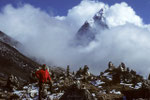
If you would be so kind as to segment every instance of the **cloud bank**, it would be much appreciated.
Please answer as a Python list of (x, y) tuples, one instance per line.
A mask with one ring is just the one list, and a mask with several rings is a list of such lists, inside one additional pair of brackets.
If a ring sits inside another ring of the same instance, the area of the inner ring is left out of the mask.
[[(68, 14), (65, 16), (53, 16), (46, 12), (29, 4), (25, 4), (17, 8), (15, 8), (9, 4), (5, 6), (0, 14), (0, 30), (19, 41), (24, 45), (24, 48), (19, 48), (21, 52), (31, 57), (36, 57), (42, 63), (46, 63), (50, 65), (62, 66), (65, 67), (69, 64), (72, 68), (71, 69), (75, 70), (82, 66), (86, 63), (90, 68), (90, 70), (96, 74), (99, 74), (99, 72), (105, 70), (109, 61), (112, 61), (117, 67), (120, 62), (125, 62), (128, 67), (135, 69), (140, 73), (144, 74), (148, 74), (150, 70), (150, 58), (147, 56), (150, 55), (150, 34), (149, 25), (145, 25), (140, 17), (136, 13), (128, 4), (124, 2), (110, 6), (101, 2), (88, 0), (82, 0), (81, 3), (71, 9), (68, 10)], [(92, 41), (89, 45), (83, 47), (79, 46), (74, 47), (69, 44), (73, 41), (75, 35), (79, 28), (83, 25), (85, 21), (93, 17), (95, 13), (99, 11), (102, 8), (104, 8), (104, 15), (106, 19), (106, 22), (110, 29), (102, 31), (96, 35), (96, 39)]]

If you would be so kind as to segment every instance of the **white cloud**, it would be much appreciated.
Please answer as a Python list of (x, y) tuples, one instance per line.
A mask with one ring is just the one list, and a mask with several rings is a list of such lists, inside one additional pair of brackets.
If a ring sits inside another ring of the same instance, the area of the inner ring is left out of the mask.
[[(27, 55), (38, 57), (36, 58), (40, 59), (44, 59), (42, 63), (46, 63), (52, 65), (65, 66), (69, 64), (74, 67), (70, 69), (77, 69), (87, 63), (91, 68), (90, 68), (93, 72), (98, 73), (106, 68), (108, 61), (112, 60), (116, 65), (123, 61), (131, 68), (137, 69), (138, 72), (142, 71), (144, 73), (149, 73), (150, 69), (150, 58), (147, 56), (150, 55), (150, 46), (149, 44), (150, 40), (149, 29), (149, 25), (144, 25), (141, 18), (137, 15), (133, 9), (125, 3), (116, 4), (109, 7), (109, 6), (101, 2), (87, 0), (83, 0), (80, 4), (76, 6), (69, 10), (67, 16), (52, 16), (38, 8), (33, 7), (32, 5), (26, 4), (20, 7), (16, 8), (10, 5), (5, 6), (2, 13), (0, 13), (0, 29), (6, 33), (22, 43), (25, 47), (24, 51), (21, 51)], [(85, 47), (74, 47), (70, 45), (73, 39), (75, 34), (84, 22), (92, 18), (95, 13), (99, 11), (99, 10), (105, 6), (105, 13), (106, 21), (110, 29), (102, 31), (96, 35), (96, 40), (93, 40), (90, 44)]]
[[(149, 64), (150, 59), (147, 59), (147, 55), (150, 54), (150, 50), (149, 52), (150, 46), (149, 44), (150, 40), (150, 31), (144, 28), (138, 27), (132, 24), (125, 24), (125, 25), (112, 28), (109, 30), (107, 30), (97, 36), (98, 41), (99, 45), (95, 50), (103, 53), (104, 51), (105, 55), (104, 58), (109, 59), (118, 64), (122, 61), (126, 63), (129, 67), (137, 70), (143, 72), (145, 72), (145, 68), (146, 69), (148, 73), (150, 70), (148, 66), (150, 63)], [(106, 62), (106, 60), (104, 59), (101, 61)], [(99, 57), (103, 54), (99, 53)]]
[(142, 19), (137, 15), (136, 14), (134, 10), (129, 6), (128, 7), (127, 3), (123, 2), (122, 3), (113, 5), (107, 10), (105, 14), (107, 22), (108, 23), (110, 27), (121, 25), (123, 25), (127, 23), (132, 23), (139, 26), (142, 26), (143, 22), (142, 24)]

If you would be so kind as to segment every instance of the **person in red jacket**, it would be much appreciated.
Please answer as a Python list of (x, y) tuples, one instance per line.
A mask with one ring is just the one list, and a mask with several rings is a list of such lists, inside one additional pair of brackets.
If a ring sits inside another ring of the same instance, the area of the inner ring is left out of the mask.
[(46, 64), (43, 64), (42, 67), (43, 68), (37, 71), (36, 70), (36, 74), (35, 72), (36, 76), (39, 80), (39, 100), (41, 100), (41, 92), (43, 88), (43, 84), (46, 83), (50, 83), (50, 90), (52, 87), (52, 83), (50, 75), (47, 69)]

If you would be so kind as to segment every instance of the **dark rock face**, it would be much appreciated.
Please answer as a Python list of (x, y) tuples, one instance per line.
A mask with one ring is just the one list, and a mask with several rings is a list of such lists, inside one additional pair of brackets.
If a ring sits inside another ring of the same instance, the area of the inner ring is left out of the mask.
[(88, 22), (86, 21), (83, 26), (79, 29), (77, 33), (76, 38), (78, 41), (76, 41), (77, 45), (81, 45), (85, 46), (88, 45), (89, 42), (95, 39), (95, 32), (94, 31)]
[(74, 84), (69, 87), (67, 89), (64, 94), (60, 99), (61, 100), (94, 100), (94, 99), (90, 93), (87, 89), (81, 89), (75, 84)]
[(38, 66), (40, 65), (23, 55), (18, 51), (14, 48), (12, 47), (8, 44), (0, 41), (0, 73), (7, 78), (8, 78), (9, 75), (12, 74), (16, 76), (17, 78), (18, 76), (20, 80), (28, 80), (29, 76), (31, 71), (35, 70), (37, 66)]

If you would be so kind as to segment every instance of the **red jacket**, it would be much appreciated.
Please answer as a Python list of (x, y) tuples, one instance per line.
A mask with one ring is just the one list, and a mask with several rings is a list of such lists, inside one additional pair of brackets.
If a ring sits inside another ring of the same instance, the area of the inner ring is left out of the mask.
[(47, 82), (47, 79), (51, 80), (49, 73), (47, 69), (45, 70), (42, 69), (40, 70), (35, 73), (40, 82), (45, 83)]

